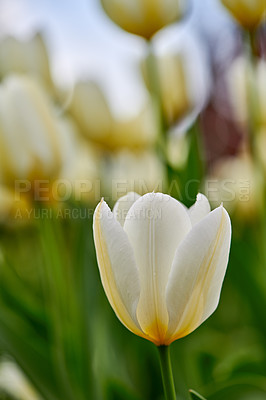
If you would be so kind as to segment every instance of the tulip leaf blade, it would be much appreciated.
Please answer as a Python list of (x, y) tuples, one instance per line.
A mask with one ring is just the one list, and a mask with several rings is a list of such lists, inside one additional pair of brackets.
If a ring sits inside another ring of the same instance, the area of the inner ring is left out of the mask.
[(206, 400), (205, 398), (195, 391), (191, 389), (190, 388), (189, 392), (192, 400)]

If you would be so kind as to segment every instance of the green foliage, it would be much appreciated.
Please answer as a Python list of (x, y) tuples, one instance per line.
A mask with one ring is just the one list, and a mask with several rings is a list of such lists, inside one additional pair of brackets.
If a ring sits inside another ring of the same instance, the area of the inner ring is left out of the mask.
[[(130, 333), (117, 319), (106, 298), (100, 281), (92, 236), (92, 216), (84, 219), (59, 220), (55, 218), (44, 218), (37, 221), (35, 226), (8, 231), (3, 229), (0, 234), (0, 351), (14, 358), (44, 400), (163, 400), (163, 389), (156, 349), (154, 345)], [(171, 351), (174, 377), (178, 400), (199, 399), (218, 400), (262, 400), (266, 394), (266, 312), (266, 279), (265, 228), (263, 220), (240, 224), (233, 220), (233, 236), (230, 260), (219, 307), (213, 316), (191, 335), (172, 344)], [(191, 185), (187, 205), (191, 204), (190, 196), (195, 197), (204, 172), (201, 160), (198, 133), (194, 128), (190, 133), (189, 169), (176, 171), (168, 167), (169, 183), (177, 180), (176, 192), (170, 194), (185, 200), (187, 193), (185, 183), (194, 179), (195, 185)], [(188, 392), (189, 387), (199, 388), (204, 397), (192, 390)], [(76, 203), (68, 206), (77, 208)]]
[(206, 400), (205, 398), (193, 390), (190, 390), (189, 392), (192, 400)]
[[(6, 232), (1, 233), (1, 247), (3, 251), (0, 269), (0, 346), (3, 352), (11, 354), (45, 400), (84, 400), (90, 398), (94, 400), (124, 399), (133, 400), (163, 400), (163, 391), (157, 355), (155, 346), (127, 331), (117, 319), (107, 301), (100, 282), (92, 237), (92, 219), (60, 221), (55, 219), (42, 219), (37, 226), (10, 233)], [(265, 283), (262, 279), (264, 271), (254, 226), (246, 230), (234, 233), (230, 262), (219, 309), (199, 330), (171, 346), (172, 361), (178, 400), (204, 398), (192, 391), (188, 395), (188, 387), (198, 387), (208, 400), (244, 400), (261, 400), (266, 393), (266, 379), (264, 374), (266, 365), (265, 338), (266, 325), (265, 318)]]

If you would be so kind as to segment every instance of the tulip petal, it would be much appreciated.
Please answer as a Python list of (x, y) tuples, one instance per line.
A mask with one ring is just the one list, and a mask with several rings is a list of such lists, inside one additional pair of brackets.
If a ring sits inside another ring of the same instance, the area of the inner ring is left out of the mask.
[(199, 222), (201, 220), (208, 214), (209, 214), (211, 210), (209, 202), (205, 195), (204, 195), (200, 193), (197, 195), (197, 199), (195, 203), (190, 207), (188, 211), (192, 225), (192, 226)]
[(176, 252), (166, 291), (166, 298), (169, 317), (169, 326), (165, 345), (169, 344), (175, 340), (187, 335), (197, 328), (201, 323), (213, 313), (218, 304), (222, 285), (228, 261), (231, 236), (231, 225), (229, 215), (222, 206), (217, 208), (195, 225), (187, 236), (180, 245)]
[(129, 210), (136, 200), (141, 197), (140, 195), (134, 192), (130, 192), (124, 196), (118, 199), (118, 200), (115, 204), (113, 209), (113, 213), (116, 219), (121, 225), (123, 228), (125, 220), (125, 219)]
[(108, 205), (102, 200), (98, 205), (95, 211), (93, 224), (94, 236), (98, 265), (103, 286), (108, 299), (117, 316), (126, 327), (137, 335), (144, 336), (139, 327), (136, 317), (136, 309), (140, 292), (139, 278), (134, 257), (133, 250), (124, 231), (121, 226), (116, 220)]
[(179, 244), (192, 227), (187, 212), (181, 203), (167, 195), (159, 193), (150, 193), (143, 196), (136, 201), (130, 209), (125, 220), (124, 229), (127, 234), (133, 248), (137, 265), (139, 269), (140, 283), (141, 287), (139, 303), (137, 309), (137, 318), (142, 330), (146, 333), (155, 344), (162, 344), (167, 330), (168, 322), (168, 316), (165, 298), (165, 290), (168, 278), (175, 252)]

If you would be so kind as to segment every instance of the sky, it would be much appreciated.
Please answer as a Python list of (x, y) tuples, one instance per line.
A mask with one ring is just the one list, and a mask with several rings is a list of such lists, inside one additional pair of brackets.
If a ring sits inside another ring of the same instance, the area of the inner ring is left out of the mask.
[[(0, 37), (9, 34), (25, 39), (30, 36), (36, 31), (41, 30), (47, 43), (50, 55), (53, 77), (59, 85), (72, 87), (77, 79), (93, 79), (102, 86), (114, 114), (134, 115), (141, 109), (147, 98), (147, 93), (142, 81), (139, 65), (147, 50), (146, 44), (143, 39), (125, 32), (115, 25), (105, 14), (101, 8), (99, 0), (0, 0)], [(206, 79), (207, 52), (199, 33), (222, 41), (221, 35), (224, 27), (231, 26), (230, 18), (218, 0), (193, 0), (192, 12), (185, 22), (176, 24), (159, 35), (156, 41), (159, 53), (171, 47), (180, 47), (192, 60), (188, 62), (192, 75), (196, 76), (195, 83)]]

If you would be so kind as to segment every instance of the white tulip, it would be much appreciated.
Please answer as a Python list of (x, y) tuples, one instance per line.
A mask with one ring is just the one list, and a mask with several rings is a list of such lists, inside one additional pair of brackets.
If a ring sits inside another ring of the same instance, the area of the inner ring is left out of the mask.
[(118, 200), (112, 212), (103, 199), (98, 205), (94, 214), (94, 239), (101, 278), (104, 289), (110, 303), (118, 318), (130, 331), (159, 345), (168, 345), (177, 339), (185, 336), (192, 332), (214, 312), (218, 304), (222, 285), (228, 261), (231, 236), (231, 228), (230, 219), (225, 209), (221, 206), (210, 212), (209, 202), (205, 196), (198, 195), (196, 203), (189, 209), (170, 196), (159, 193), (148, 193), (142, 197), (132, 192)]

